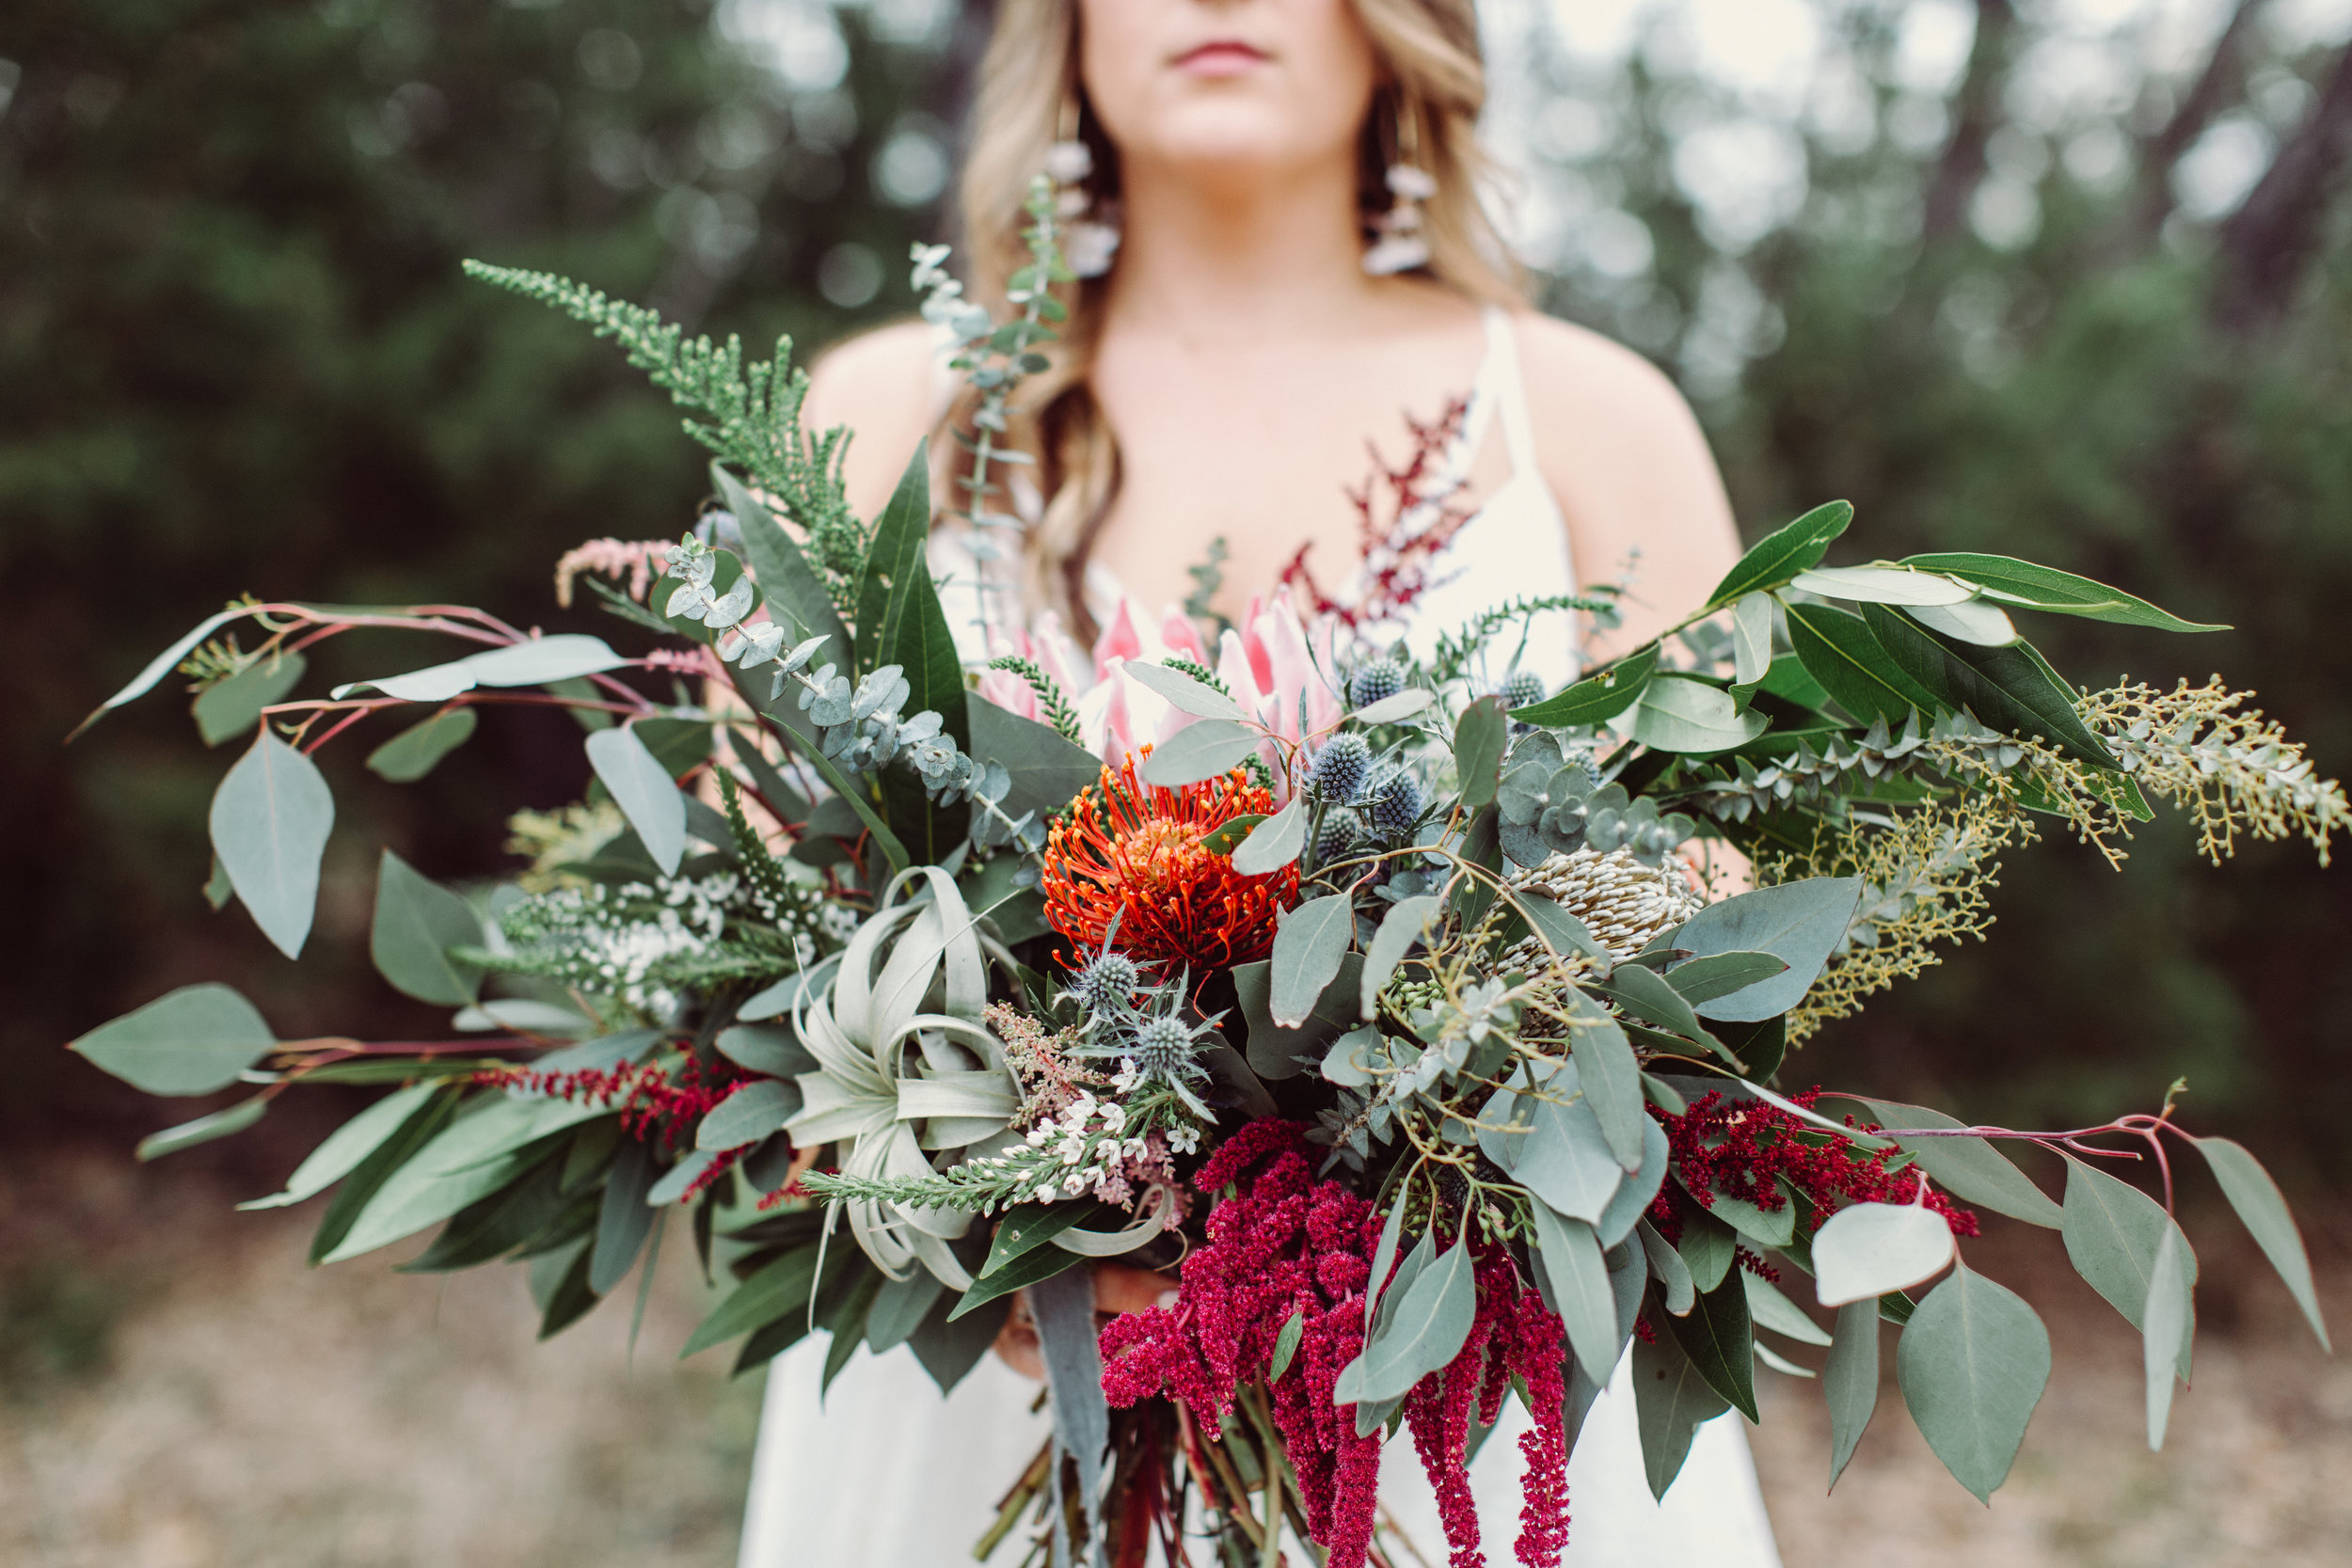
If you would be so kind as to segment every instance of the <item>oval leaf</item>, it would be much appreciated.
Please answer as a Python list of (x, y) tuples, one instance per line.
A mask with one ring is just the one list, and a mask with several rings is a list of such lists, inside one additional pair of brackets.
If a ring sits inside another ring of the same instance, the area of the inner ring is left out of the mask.
[(192, 704), (192, 713), (205, 745), (213, 748), (254, 726), (262, 708), (280, 700), (298, 683), (308, 665), (302, 654), (290, 652), (259, 660), (244, 670), (207, 688)]
[(1756, 711), (1740, 712), (1730, 692), (1707, 682), (1673, 673), (1660, 673), (1649, 680), (1636, 704), (1613, 721), (1612, 726), (1630, 739), (1659, 751), (1702, 755), (1735, 748), (1759, 736), (1769, 725), (1768, 717)]
[(1404, 1395), (1423, 1377), (1450, 1364), (1467, 1340), (1477, 1310), (1472, 1262), (1468, 1245), (1459, 1242), (1417, 1275), (1397, 1302), (1392, 1317), (1384, 1312), (1362, 1355), (1361, 1370), (1352, 1387), (1344, 1390), (1351, 1403), (1383, 1401)]
[[(1903, 1137), (1897, 1133), (1891, 1141), (1912, 1156), (1930, 1177), (1964, 1201), (2047, 1228), (2060, 1228), (2064, 1216), (2058, 1205), (1988, 1141), (1972, 1137)], [(1936, 1110), (1889, 1101), (1863, 1100), (1882, 1127), (1936, 1129), (1956, 1128), (1965, 1125)]]
[(481, 943), (484, 934), (480, 918), (465, 898), (420, 875), (388, 848), (382, 852), (371, 940), (371, 953), (377, 969), (394, 988), (418, 1000), (453, 1006), (469, 1005), (477, 998), (484, 972), (451, 957), (451, 947)]
[(268, 939), (290, 958), (298, 958), (313, 921), (321, 860), (335, 816), (331, 792), (314, 763), (264, 729), (253, 745), (223, 779), (210, 809), (212, 845), (233, 889)]
[(2018, 632), (2007, 613), (1998, 607), (1980, 598), (1952, 605), (1906, 607), (1906, 612), (1919, 624), (1945, 636), (1984, 646), (2004, 646), (2018, 640)]
[(1739, 686), (1752, 686), (1764, 681), (1772, 662), (1772, 597), (1757, 591), (1742, 596), (1734, 607), (1733, 629), (1734, 680)]
[(390, 783), (411, 783), (425, 776), (443, 757), (471, 736), (478, 721), (473, 707), (459, 707), (439, 712), (405, 730), (376, 748), (366, 759), (367, 768)]
[(193, 1096), (213, 1093), (235, 1082), (239, 1074), (264, 1057), (277, 1042), (269, 1026), (250, 1003), (226, 985), (208, 983), (180, 988), (73, 1040), (69, 1047), (103, 1069), (148, 1093), (167, 1096)]
[(1192, 677), (1166, 666), (1130, 658), (1120, 666), (1127, 676), (1164, 699), (1180, 711), (1198, 718), (1240, 721), (1248, 717), (1238, 702), (1227, 694)]
[(585, 743), (590, 763), (664, 875), (675, 875), (683, 853), (686, 827), (685, 800), (669, 773), (638, 736), (632, 723), (591, 734)]
[(1349, 717), (1363, 724), (1374, 725), (1396, 722), (1419, 713), (1430, 705), (1435, 699), (1433, 693), (1424, 689), (1409, 688), (1354, 711)]
[(338, 699), (370, 686), (386, 695), (414, 702), (441, 702), (478, 686), (501, 688), (541, 684), (606, 672), (630, 663), (598, 638), (581, 633), (531, 639), (400, 675), (347, 684), (333, 690)]
[(1207, 719), (1186, 726), (1152, 748), (1138, 770), (1144, 782), (1162, 787), (1173, 788), (1204, 781), (1236, 767), (1263, 741), (1263, 733), (1234, 721)]
[(2046, 1385), (2051, 1364), (2049, 1335), (2031, 1307), (2013, 1292), (1963, 1266), (1916, 1307), (1897, 1346), (1899, 1380), (1907, 1404), (1925, 1439), (1955, 1478), (1982, 1502), (2006, 1480), (2031, 1413)]
[(801, 1109), (802, 1098), (797, 1086), (776, 1079), (761, 1079), (745, 1083), (704, 1117), (696, 1134), (696, 1148), (707, 1150), (723, 1150), (756, 1142), (780, 1130), (787, 1120)]
[(1251, 876), (1270, 874), (1294, 862), (1304, 849), (1308, 823), (1303, 797), (1295, 796), (1282, 809), (1256, 824), (1232, 852), (1231, 861), (1235, 872)]
[(1950, 1227), (1941, 1214), (1921, 1205), (1858, 1203), (1840, 1210), (1819, 1228), (1811, 1246), (1819, 1301), (1825, 1307), (1836, 1307), (1905, 1289), (1932, 1277), (1952, 1262), (1956, 1250)]
[(2288, 1288), (2324, 1348), (2332, 1350), (2316, 1296), (2311, 1266), (2293, 1216), (2277, 1186), (2258, 1161), (2243, 1147), (2224, 1137), (2194, 1138), (2233, 1208)]
[(1692, 1002), (1697, 1015), (1725, 1022), (1753, 1022), (1779, 1016), (1798, 1005), (1844, 938), (1862, 893), (1859, 878), (1813, 878), (1750, 892), (1711, 904), (1684, 924), (1672, 941), (1699, 958), (1720, 954), (1760, 951), (1783, 960), (1788, 969), (1723, 995)]
[(1589, 1368), (1613, 1368), (1618, 1353), (1617, 1323), (1613, 1291), (1601, 1248), (1592, 1227), (1581, 1220), (1561, 1216), (1540, 1202), (1528, 1205), (1534, 1227), (1536, 1261), (1550, 1287), (1552, 1302), (1566, 1329), (1569, 1342), (1578, 1361)]
[(1268, 1008), (1272, 1022), (1282, 1028), (1298, 1028), (1313, 1013), (1318, 998), (1338, 974), (1353, 935), (1352, 901), (1344, 895), (1326, 895), (1306, 902), (1280, 914), (1272, 955)]
[(1437, 911), (1442, 900), (1435, 895), (1424, 895), (1400, 900), (1389, 910), (1368, 948), (1359, 981), (1360, 1016), (1368, 1021), (1375, 1016), (1376, 997)]
[(1456, 723), (1453, 746), (1455, 769), (1463, 805), (1473, 810), (1490, 804), (1496, 797), (1502, 762), (1511, 733), (1502, 696), (1487, 696), (1470, 705)]

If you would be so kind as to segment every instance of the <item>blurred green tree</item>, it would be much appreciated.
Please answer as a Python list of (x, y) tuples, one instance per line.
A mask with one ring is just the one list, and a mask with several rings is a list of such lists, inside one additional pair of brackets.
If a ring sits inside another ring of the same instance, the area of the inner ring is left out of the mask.
[[(182, 717), (159, 700), (64, 751), (58, 742), (92, 704), (175, 634), (236, 593), (485, 603), (524, 626), (554, 616), (547, 575), (560, 550), (593, 534), (656, 535), (688, 521), (707, 481), (671, 410), (603, 343), (459, 276), (463, 256), (563, 271), (702, 326), (818, 343), (906, 302), (899, 258), (932, 229), (951, 154), (929, 102), (955, 10), (907, 0), (843, 9), (803, 0), (19, 0), (0, 10), (0, 540), (12, 609), (0, 626), (10, 696), (0, 760), (0, 883), (10, 890), (0, 942), (14, 979), (1, 1031), (12, 1064), (0, 1109), (14, 1132), (110, 1117), (152, 1121), (56, 1050), (90, 1022), (202, 973), (254, 985), (289, 1037), (362, 1021), (438, 1029), (365, 972), (366, 843), (388, 840), (442, 876), (489, 869), (508, 811), (576, 799), (586, 776), (567, 730), (504, 714), (421, 790), (355, 789), (323, 916), (346, 968), (285, 965), (235, 916), (209, 921), (198, 894), (215, 761), (193, 753)], [(381, 645), (344, 658), (410, 657)]]
[[(1595, 59), (1554, 49), (1542, 72), (1532, 194), (1555, 233), (1550, 308), (1643, 347), (1677, 374), (1709, 423), (1744, 526), (1760, 531), (1832, 496), (1855, 502), (1851, 546), (1886, 558), (1935, 547), (2015, 553), (2098, 577), (2235, 632), (2171, 640), (2047, 617), (2031, 633), (2083, 679), (2228, 676), (2311, 744), (2325, 771), (2352, 768), (2352, 647), (2342, 632), (2352, 579), (2352, 52), (2258, 0), (2213, 8), (2203, 34), (2164, 8), (1774, 0), (1772, 16), (1810, 24), (1817, 43), (1777, 80), (1752, 56), (1724, 63), (1683, 7), (1657, 8), (1623, 55)], [(2309, 1176), (2351, 1171), (2338, 1130), (2352, 1114), (2352, 898), (2297, 846), (2254, 847), (2225, 876), (2196, 863), (2182, 833), (2149, 829), (2121, 876), (2069, 842), (2012, 853), (1993, 937), (1809, 1046), (1792, 1075), (1937, 1088), (1981, 1111), (2036, 1125), (2154, 1100), (2176, 1072), (2191, 1078), (2194, 1113), (2294, 1139)]]

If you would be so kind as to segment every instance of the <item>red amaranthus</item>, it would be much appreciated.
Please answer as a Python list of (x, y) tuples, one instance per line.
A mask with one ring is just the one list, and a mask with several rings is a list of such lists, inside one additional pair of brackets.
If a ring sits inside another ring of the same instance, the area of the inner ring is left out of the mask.
[[(1122, 1407), (1166, 1393), (1208, 1418), (1228, 1413), (1245, 1384), (1265, 1381), (1283, 1325), (1297, 1315), (1304, 1328), (1291, 1364), (1269, 1388), (1273, 1417), (1296, 1478), (1311, 1537), (1327, 1549), (1327, 1568), (1363, 1568), (1375, 1524), (1382, 1428), (1359, 1438), (1355, 1410), (1332, 1400), (1339, 1374), (1364, 1348), (1364, 1295), (1381, 1221), (1370, 1204), (1337, 1182), (1312, 1180), (1296, 1123), (1267, 1120), (1246, 1125), (1204, 1164), (1194, 1183), (1209, 1195), (1235, 1188), (1207, 1217), (1208, 1242), (1185, 1259), (1176, 1305), (1116, 1318), (1102, 1333), (1105, 1395)], [(1542, 1418), (1520, 1441), (1529, 1465), (1518, 1554), (1523, 1563), (1555, 1563), (1566, 1535), (1564, 1333), (1560, 1320), (1518, 1286), (1507, 1255), (1498, 1251), (1479, 1265), (1479, 1308), (1471, 1337), (1451, 1365), (1418, 1385), (1405, 1405), (1421, 1456), (1438, 1492), (1455, 1568), (1481, 1562), (1464, 1456), (1468, 1412), (1475, 1396), (1484, 1421), (1492, 1423), (1515, 1372), (1524, 1379)]]
[(1206, 972), (1263, 958), (1271, 949), (1278, 914), (1296, 899), (1296, 866), (1248, 877), (1233, 870), (1229, 853), (1205, 847), (1207, 836), (1235, 817), (1274, 811), (1272, 796), (1241, 769), (1176, 790), (1140, 784), (1132, 758), (1117, 768), (1104, 768), (1098, 785), (1082, 792), (1050, 835), (1043, 858), (1042, 885), (1053, 927), (1081, 948), (1099, 949), (1117, 918), (1117, 947), (1136, 958)]
[[(1860, 1202), (1908, 1204), (1917, 1196), (1919, 1178), (1908, 1170), (1889, 1172), (1884, 1166), (1898, 1152), (1867, 1150), (1772, 1105), (1708, 1093), (1679, 1117), (1660, 1115), (1677, 1174), (1700, 1204), (1710, 1207), (1713, 1195), (1745, 1200), (1767, 1212), (1778, 1212), (1789, 1200), (1782, 1183), (1804, 1198), (1815, 1226), (1843, 1206)], [(1977, 1217), (1932, 1187), (1924, 1200), (1961, 1237), (1979, 1234)], [(1653, 1203), (1650, 1216), (1669, 1242), (1678, 1242), (1682, 1222), (1677, 1204), (1687, 1199), (1670, 1183)], [(1795, 1102), (1810, 1110), (1821, 1093), (1818, 1088), (1792, 1096)]]

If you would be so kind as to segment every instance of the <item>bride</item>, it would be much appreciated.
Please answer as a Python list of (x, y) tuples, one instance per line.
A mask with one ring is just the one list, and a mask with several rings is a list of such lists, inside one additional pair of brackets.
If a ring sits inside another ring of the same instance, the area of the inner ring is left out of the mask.
[[(1564, 612), (1540, 623), (1518, 662), (1554, 686), (1572, 675), (1579, 650), (1637, 645), (1705, 596), (1737, 555), (1737, 540), (1720, 479), (1692, 415), (1665, 378), (1629, 350), (1531, 311), (1479, 198), (1485, 168), (1473, 137), (1485, 83), (1471, 0), (1004, 0), (979, 95), (961, 198), (975, 295), (988, 300), (1020, 261), (1021, 201), (1057, 138), (1088, 143), (1091, 277), (1075, 289), (1058, 363), (1033, 385), (1039, 490), (1017, 587), (1028, 610), (1053, 609), (1081, 631), (1105, 619), (1123, 592), (1154, 608), (1184, 600), (1216, 539), (1228, 549), (1215, 609), (1234, 616), (1300, 552), (1324, 584), (1343, 580), (1357, 557), (1357, 515), (1343, 490), (1363, 472), (1367, 441), (1393, 452), (1405, 419), (1470, 397), (1453, 461), (1477, 514), (1457, 534), (1415, 620), (1431, 636), (1494, 603), (1632, 575), (1618, 626), (1581, 637)], [(963, 1560), (1042, 1438), (1033, 1346), (1009, 1337), (945, 1398), (909, 1353), (856, 1356), (821, 1399), (822, 1342), (804, 1341), (771, 1368), (740, 1560), (744, 1568), (934, 1568)], [(1572, 1563), (1768, 1568), (1778, 1562), (1741, 1430), (1729, 1415), (1702, 1430), (1677, 1485), (1654, 1503), (1642, 1466), (1629, 1360), (1591, 1411), (1571, 1459)], [(944, 459), (951, 388), (931, 330), (917, 324), (876, 331), (838, 348), (815, 373), (810, 423), (856, 429), (846, 479), (862, 515), (879, 509), (906, 453), (929, 436)], [(1406, 1444), (1391, 1444), (1381, 1481), (1394, 1562), (1433, 1562), (1444, 1553), (1433, 1498)], [(1499, 1430), (1473, 1465), (1485, 1540), (1498, 1549), (1517, 1534), (1518, 1446)], [(1106, 1310), (1149, 1307), (1168, 1281), (1138, 1271), (1104, 1267), (1097, 1299)], [(972, 576), (971, 553), (943, 530), (935, 542)]]

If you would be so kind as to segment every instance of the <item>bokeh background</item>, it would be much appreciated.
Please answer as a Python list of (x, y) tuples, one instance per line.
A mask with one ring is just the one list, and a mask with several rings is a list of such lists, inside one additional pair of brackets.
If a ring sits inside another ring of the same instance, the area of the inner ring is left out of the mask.
[[(279, 1113), (252, 1132), (142, 1168), (128, 1148), (187, 1108), (144, 1101), (59, 1050), (64, 1040), (178, 984), (219, 977), (257, 998), (283, 1037), (439, 1027), (375, 979), (363, 954), (375, 846), (446, 879), (495, 871), (509, 812), (575, 800), (586, 775), (568, 721), (509, 709), (421, 786), (394, 791), (345, 761), (317, 937), (299, 970), (203, 898), (205, 807), (220, 771), (173, 698), (156, 695), (65, 749), (65, 732), (175, 633), (232, 595), (482, 602), (520, 625), (596, 626), (550, 598), (552, 558), (586, 535), (656, 536), (690, 515), (705, 481), (666, 402), (570, 324), (459, 277), (464, 256), (563, 271), (706, 330), (816, 347), (913, 309), (901, 261), (912, 240), (951, 237), (943, 202), (989, 5), (913, 0), (8, 0), (0, 16), (0, 1560), (35, 1566), (720, 1564), (731, 1561), (758, 1387), (672, 1355), (701, 1303), (690, 1259), (673, 1257), (635, 1341), (616, 1310), (539, 1348), (516, 1278), (397, 1276), (376, 1259), (305, 1272), (299, 1215), (240, 1215), (348, 1105)], [(2352, 752), (2352, 0), (1486, 0), (1501, 196), (1549, 309), (1627, 341), (1677, 376), (1706, 421), (1751, 537), (1825, 498), (1856, 503), (1853, 548), (2004, 550), (2102, 577), (2232, 633), (2181, 640), (2062, 620), (2035, 633), (2080, 678), (2230, 675), (2342, 775)], [(2010, 857), (1993, 937), (1809, 1046), (1789, 1076), (1870, 1085), (2019, 1125), (2060, 1124), (2149, 1104), (2183, 1074), (2195, 1124), (2253, 1141), (2296, 1196), (2340, 1327), (2352, 1323), (2352, 900), (2296, 847), (2255, 847), (2217, 874), (2160, 822), (2120, 874), (2062, 840)], [(2047, 1307), (2060, 1364), (2010, 1489), (1982, 1510), (1942, 1475), (1886, 1397), (1856, 1465), (1828, 1499), (1818, 1398), (1779, 1379), (1756, 1450), (1790, 1563), (2339, 1563), (2352, 1532), (2352, 1370), (2319, 1362), (2208, 1189), (2184, 1193), (2206, 1260), (2198, 1377), (2161, 1457), (2139, 1446), (2137, 1342), (2068, 1273), (2055, 1237), (1997, 1235), (1982, 1263)], [(347, 638), (312, 677), (357, 675), (379, 652)]]

